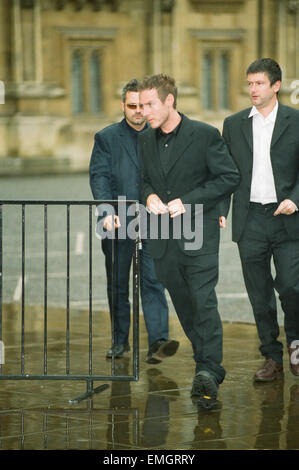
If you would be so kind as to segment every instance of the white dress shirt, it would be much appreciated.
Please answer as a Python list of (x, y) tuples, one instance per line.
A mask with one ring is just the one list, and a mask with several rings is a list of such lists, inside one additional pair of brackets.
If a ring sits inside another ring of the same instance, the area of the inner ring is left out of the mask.
[(270, 149), (272, 136), (277, 114), (278, 106), (278, 102), (277, 102), (271, 113), (265, 118), (254, 105), (248, 117), (253, 119), (253, 163), (250, 201), (265, 204), (277, 202), (276, 192), (270, 154)]

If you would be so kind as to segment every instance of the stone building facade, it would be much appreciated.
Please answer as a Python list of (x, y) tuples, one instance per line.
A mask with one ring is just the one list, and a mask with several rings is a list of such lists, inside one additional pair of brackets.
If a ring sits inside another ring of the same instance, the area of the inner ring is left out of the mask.
[(245, 72), (247, 65), (259, 57), (272, 57), (282, 65), (284, 75), (283, 88), (279, 98), (286, 104), (299, 107), (299, 0), (0, 0), (0, 174), (29, 171), (87, 170), (95, 132), (121, 118), (120, 93), (123, 84), (134, 77), (141, 78), (147, 74), (166, 72), (175, 77), (179, 88), (178, 109), (195, 118), (207, 121), (221, 128), (225, 116), (249, 105)]

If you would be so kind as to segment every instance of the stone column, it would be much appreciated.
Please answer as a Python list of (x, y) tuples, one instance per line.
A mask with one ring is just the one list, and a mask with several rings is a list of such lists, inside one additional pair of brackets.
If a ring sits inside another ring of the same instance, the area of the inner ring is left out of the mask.
[(161, 0), (153, 0), (153, 21), (152, 42), (153, 58), (152, 62), (153, 70), (153, 74), (157, 74), (161, 72), (162, 64), (162, 25), (161, 4)]
[(42, 43), (41, 20), (41, 0), (34, 0), (30, 3), (22, 4), (21, 0), (13, 0), (13, 51), (14, 79), (15, 83), (21, 83), (25, 81), (36, 82), (40, 83), (43, 81), (42, 58)]
[(286, 35), (286, 13), (285, 2), (284, 0), (280, 0), (279, 2), (278, 9), (278, 27), (277, 34), (278, 32), (277, 45), (277, 55), (278, 53), (277, 60), (278, 62), (283, 69), (285, 69), (286, 65), (287, 38)]
[(299, 31), (299, 0), (288, 0), (287, 4), (289, 20), (288, 23), (288, 34), (291, 36), (287, 38), (288, 40), (287, 47), (288, 45), (288, 53), (291, 54), (291, 58), (292, 62), (290, 61), (289, 59), (289, 68), (292, 63), (292, 69), (291, 74), (292, 78), (296, 78), (299, 73), (299, 61), (298, 57), (299, 53), (299, 37), (298, 39)]
[(296, 4), (296, 13), (295, 11), (296, 17), (296, 78), (299, 78), (299, 1), (297, 1)]
[(23, 80), (23, 64), (22, 41), (21, 16), (20, 0), (13, 0), (13, 10), (12, 14), (13, 16), (13, 78), (15, 83), (21, 83)]
[(33, 18), (34, 22), (34, 40), (35, 62), (35, 81), (41, 83), (43, 80), (42, 54), (42, 46), (41, 23), (41, 8), (40, 4), (41, 0), (35, 0), (34, 9), (34, 14)]
[(163, 72), (172, 75), (173, 73), (173, 8), (175, 3), (174, 0), (153, 0), (152, 5), (152, 71), (154, 74)]

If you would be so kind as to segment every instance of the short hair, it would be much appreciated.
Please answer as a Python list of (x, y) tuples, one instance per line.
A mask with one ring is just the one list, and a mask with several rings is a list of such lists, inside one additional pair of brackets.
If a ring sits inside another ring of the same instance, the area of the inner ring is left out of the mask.
[(134, 78), (126, 84), (122, 90), (122, 102), (124, 103), (126, 99), (126, 94), (129, 92), (138, 92), (140, 83), (137, 79)]
[(282, 81), (282, 72), (280, 67), (278, 63), (274, 60), (270, 58), (262, 58), (256, 60), (251, 64), (250, 65), (247, 70), (246, 75), (251, 74), (263, 72), (267, 75), (270, 81), (271, 86), (278, 81)]
[(141, 83), (139, 87), (139, 91), (150, 89), (156, 89), (160, 100), (164, 103), (168, 95), (172, 94), (174, 98), (174, 108), (176, 108), (177, 94), (177, 88), (175, 82), (173, 78), (166, 74), (161, 73), (161, 74), (154, 75), (150, 76), (146, 76)]

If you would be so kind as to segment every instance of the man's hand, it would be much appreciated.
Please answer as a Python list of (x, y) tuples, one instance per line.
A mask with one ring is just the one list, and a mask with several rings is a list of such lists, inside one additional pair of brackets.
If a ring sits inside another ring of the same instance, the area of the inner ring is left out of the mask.
[(148, 208), (152, 213), (156, 215), (165, 214), (169, 212), (168, 208), (161, 200), (158, 196), (157, 194), (150, 194), (147, 199), (146, 204)]
[(186, 212), (186, 210), (181, 200), (182, 199), (177, 198), (177, 199), (170, 201), (167, 206), (168, 206), (169, 211), (171, 218), (177, 217), (177, 216), (182, 214)]
[(226, 228), (226, 217), (222, 216), (219, 217), (219, 222), (220, 228)]
[(109, 215), (105, 217), (103, 224), (104, 229), (111, 231), (116, 228), (120, 228), (121, 226), (119, 217), (115, 215), (114, 216), (110, 215)]
[(278, 207), (274, 213), (274, 216), (276, 216), (280, 214), (289, 215), (293, 214), (297, 209), (297, 207), (294, 202), (289, 199), (285, 199), (280, 203)]

